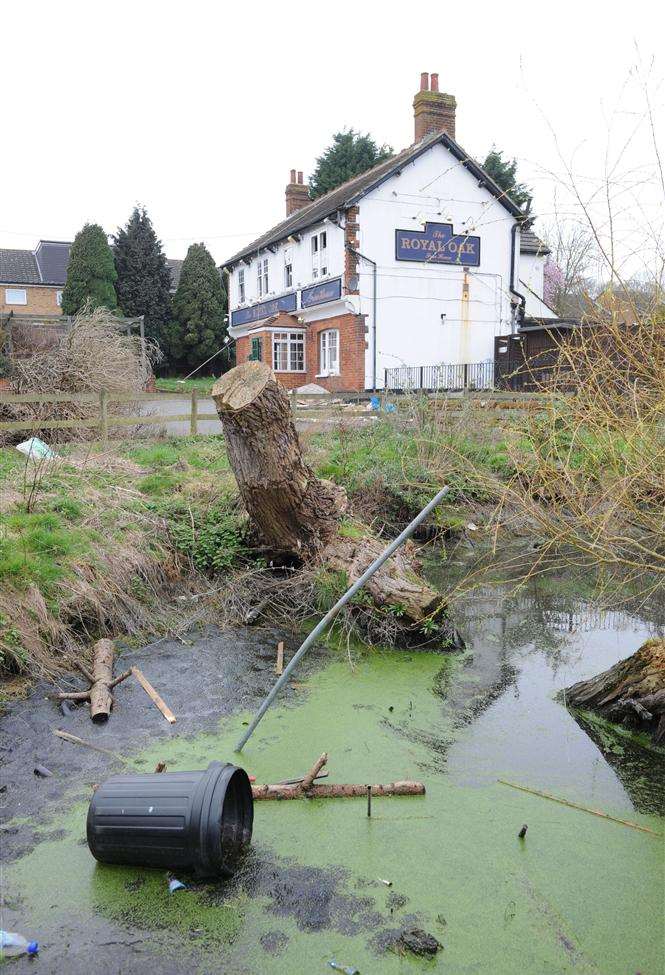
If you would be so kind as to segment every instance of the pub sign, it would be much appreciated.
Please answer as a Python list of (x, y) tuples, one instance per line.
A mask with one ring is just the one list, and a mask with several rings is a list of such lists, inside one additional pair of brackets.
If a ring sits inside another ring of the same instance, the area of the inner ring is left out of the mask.
[(426, 222), (424, 231), (395, 230), (395, 260), (451, 265), (470, 266), (476, 267), (480, 265), (480, 237), (453, 233), (453, 224)]

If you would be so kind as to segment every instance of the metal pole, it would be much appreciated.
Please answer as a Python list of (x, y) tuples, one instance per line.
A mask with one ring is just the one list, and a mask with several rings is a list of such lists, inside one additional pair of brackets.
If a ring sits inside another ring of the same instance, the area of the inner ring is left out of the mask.
[(350, 601), (353, 597), (398, 548), (412, 535), (415, 530), (451, 490), (445, 485), (428, 504), (368, 568), (328, 612), (311, 632), (290, 661), (262, 704), (247, 730), (235, 747), (235, 752), (240, 752), (253, 733), (257, 726), (303, 656), (333, 620), (341, 608)]

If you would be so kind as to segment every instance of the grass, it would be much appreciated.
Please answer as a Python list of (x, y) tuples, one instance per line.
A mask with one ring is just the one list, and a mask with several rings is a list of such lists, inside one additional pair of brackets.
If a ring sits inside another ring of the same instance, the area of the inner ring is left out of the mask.
[[(252, 560), (247, 540), (247, 522), (221, 436), (118, 443), (107, 453), (93, 447), (59, 447), (60, 460), (38, 472), (12, 448), (0, 449), (0, 612), (4, 622), (0, 638), (0, 671), (48, 670), (55, 659), (62, 667), (98, 634), (148, 635), (182, 614), (182, 606), (166, 609), (175, 592), (198, 574), (214, 578)], [(344, 484), (352, 501), (352, 513), (341, 523), (342, 536), (359, 539), (367, 530), (364, 525), (401, 527), (432, 495), (444, 478), (455, 487), (450, 504), (439, 510), (440, 525), (451, 529), (465, 524), (459, 501), (484, 498), (484, 490), (472, 468), (481, 465), (491, 476), (502, 477), (511, 470), (504, 444), (477, 441), (467, 432), (444, 436), (440, 430), (415, 432), (385, 419), (369, 427), (337, 430), (304, 438), (305, 453), (318, 474)], [(339, 590), (340, 579), (324, 576), (317, 580), (317, 603), (326, 607)]]
[(193, 389), (197, 389), (199, 393), (209, 395), (216, 380), (216, 377), (207, 377), (191, 378), (183, 380), (173, 377), (156, 378), (156, 386), (158, 390), (169, 392), (178, 393), (184, 392), (191, 393)]

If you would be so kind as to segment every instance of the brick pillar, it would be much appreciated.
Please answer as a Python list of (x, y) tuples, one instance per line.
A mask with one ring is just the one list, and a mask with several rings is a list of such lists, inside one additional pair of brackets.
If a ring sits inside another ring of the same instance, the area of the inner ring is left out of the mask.
[(432, 74), (430, 83), (430, 76), (424, 72), (421, 76), (421, 86), (413, 100), (415, 133), (415, 143), (432, 133), (444, 131), (454, 139), (455, 132), (456, 100), (454, 96), (438, 91), (438, 74)]

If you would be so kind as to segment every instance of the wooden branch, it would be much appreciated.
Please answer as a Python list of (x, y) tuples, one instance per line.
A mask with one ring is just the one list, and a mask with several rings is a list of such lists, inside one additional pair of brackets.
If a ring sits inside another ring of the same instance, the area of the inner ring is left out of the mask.
[(53, 697), (57, 700), (90, 701), (90, 716), (94, 723), (103, 723), (108, 720), (113, 704), (112, 689), (128, 677), (132, 671), (128, 671), (113, 679), (113, 667), (114, 655), (113, 642), (107, 638), (95, 642), (93, 649), (93, 669), (91, 673), (81, 661), (76, 661), (76, 666), (90, 683), (90, 688), (86, 691), (58, 693)]
[(558, 797), (543, 791), (536, 790), (507, 781), (499, 779), (499, 783), (517, 790), (555, 802), (571, 808), (586, 812), (598, 817), (644, 832), (657, 836), (662, 837), (663, 834), (657, 832), (647, 827), (625, 820), (614, 817), (602, 811), (598, 810), (578, 804), (566, 799)]
[[(368, 786), (364, 784), (313, 784), (306, 793), (301, 785), (287, 786), (267, 785), (252, 785), (252, 792), (254, 800), (284, 800), (308, 798), (346, 798), (361, 797), (366, 798), (368, 794)], [(369, 787), (371, 796), (377, 797), (398, 795), (405, 796), (425, 795), (425, 787), (423, 783), (415, 781), (403, 780), (387, 784), (376, 784)]]
[(58, 729), (53, 729), (53, 735), (71, 743), (77, 744), (107, 755), (129, 767), (134, 768), (133, 764), (122, 756), (110, 750), (94, 744), (62, 730)]
[(284, 644), (281, 640), (277, 645), (277, 657), (275, 669), (275, 673), (279, 676), (283, 673), (284, 653)]
[(89, 691), (83, 691), (81, 692), (62, 692), (48, 696), (56, 700), (88, 701), (90, 696)]
[(305, 792), (309, 791), (312, 786), (314, 781), (321, 770), (326, 764), (328, 759), (327, 753), (323, 753), (317, 760), (312, 767), (303, 778), (300, 789)]
[(168, 722), (172, 724), (176, 722), (176, 717), (140, 670), (138, 667), (132, 667), (131, 671), (155, 705), (161, 712)]
[(82, 662), (77, 660), (75, 663), (75, 665), (91, 685), (94, 681), (92, 674)]
[(129, 677), (132, 676), (132, 668), (124, 672), (120, 675), (112, 680), (109, 685), (109, 688), (112, 689)]

